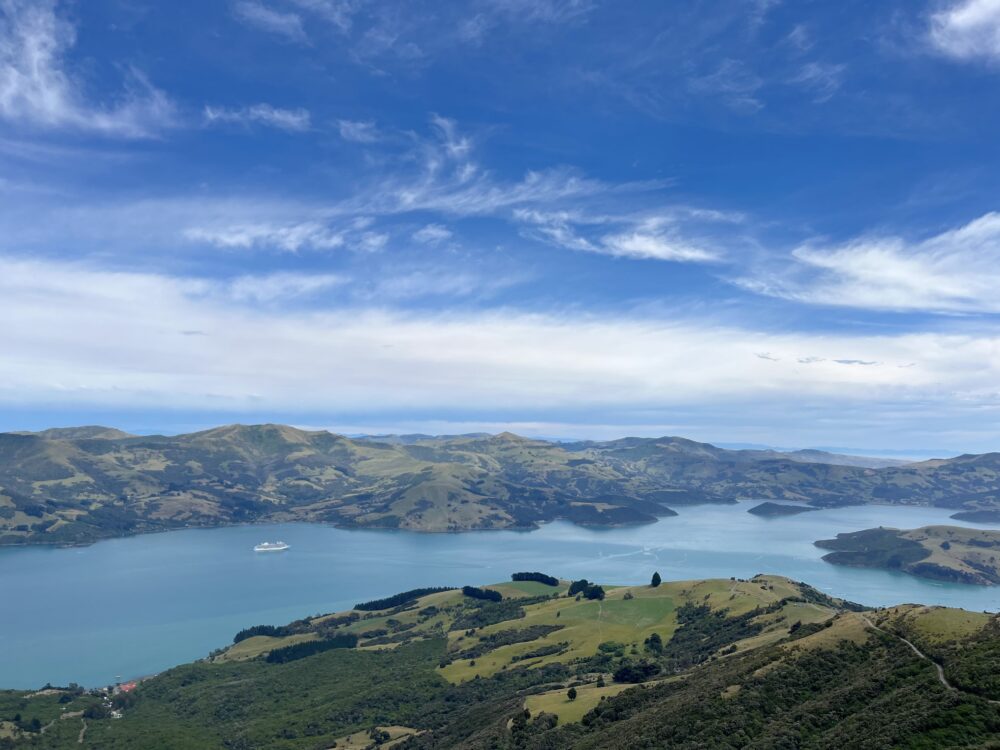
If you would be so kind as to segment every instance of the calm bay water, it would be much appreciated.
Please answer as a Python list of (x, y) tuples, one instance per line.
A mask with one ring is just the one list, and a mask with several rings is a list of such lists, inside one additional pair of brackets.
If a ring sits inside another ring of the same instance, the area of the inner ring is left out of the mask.
[[(461, 534), (420, 534), (386, 531), (347, 531), (319, 525), (289, 524), (181, 531), (105, 541), (86, 548), (49, 549), (41, 548), (0, 549), (0, 687), (29, 688), (72, 681), (91, 687), (150, 673), (198, 658), (227, 643), (238, 630), (253, 624), (281, 624), (309, 614), (347, 609), (356, 602), (420, 586), (478, 584), (502, 581), (518, 570), (539, 570), (566, 578), (586, 577), (608, 583), (645, 583), (655, 569), (667, 580), (754, 575), (763, 571), (802, 580), (827, 593), (871, 605), (917, 602), (993, 611), (1000, 609), (1000, 588), (936, 583), (889, 571), (842, 568), (824, 563), (812, 541), (879, 525), (907, 528), (931, 524), (987, 526), (955, 522), (946, 510), (868, 506), (828, 510), (766, 520), (745, 512), (755, 502), (729, 506), (679, 507), (679, 515), (648, 526), (594, 530), (557, 522), (532, 532), (481, 532)], [(277, 538), (292, 545), (285, 553), (254, 554), (253, 544)]]

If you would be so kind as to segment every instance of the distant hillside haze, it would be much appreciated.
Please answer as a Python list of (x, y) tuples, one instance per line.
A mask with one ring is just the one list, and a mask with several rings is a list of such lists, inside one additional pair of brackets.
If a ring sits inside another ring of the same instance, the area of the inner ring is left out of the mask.
[(723, 503), (750, 498), (826, 507), (869, 503), (938, 506), (968, 512), (1000, 510), (1000, 454), (994, 453), (887, 466), (871, 466), (869, 460), (811, 451), (794, 454), (756, 450), (728, 450), (678, 437), (642, 438), (564, 443), (526, 438), (510, 433), (431, 437), (420, 435), (350, 438), (324, 431), (306, 431), (283, 425), (226, 426), (178, 436), (136, 436), (106, 427), (61, 428), (35, 433), (0, 433), (0, 543), (86, 543), (101, 538), (175, 528), (266, 521), (315, 521), (347, 527), (398, 528), (419, 531), (530, 528), (558, 518), (593, 527), (645, 523), (673, 514), (671, 506), (698, 503)]

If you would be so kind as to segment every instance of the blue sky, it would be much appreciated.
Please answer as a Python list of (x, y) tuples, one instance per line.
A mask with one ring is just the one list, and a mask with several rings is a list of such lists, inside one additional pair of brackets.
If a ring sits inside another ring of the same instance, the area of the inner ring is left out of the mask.
[(272, 420), (349, 432), (503, 430), (562, 437), (678, 434), (710, 441), (948, 453), (997, 449), (1000, 403), (1000, 0), (820, 3), (771, 0), (678, 3), (581, 0), (473, 0), (463, 3), (274, 0), (161, 4), (140, 0), (0, 1), (0, 430), (101, 421), (137, 431), (182, 431), (224, 422)]

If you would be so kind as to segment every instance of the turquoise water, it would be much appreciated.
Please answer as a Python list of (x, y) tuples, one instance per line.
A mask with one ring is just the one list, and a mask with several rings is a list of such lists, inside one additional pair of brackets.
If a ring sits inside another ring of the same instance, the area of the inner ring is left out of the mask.
[[(886, 571), (837, 567), (823, 562), (812, 541), (844, 532), (881, 525), (905, 528), (938, 523), (986, 527), (949, 520), (947, 510), (919, 508), (853, 507), (767, 520), (745, 512), (754, 502), (737, 505), (680, 507), (678, 515), (648, 526), (595, 530), (557, 522), (532, 532), (480, 532), (461, 534), (421, 534), (386, 531), (351, 531), (304, 523), (182, 531), (105, 541), (85, 548), (25, 548), (0, 550), (0, 587), (4, 609), (0, 614), (0, 687), (26, 688), (75, 681), (88, 687), (148, 674), (203, 656), (228, 642), (241, 628), (260, 623), (280, 624), (310, 614), (348, 608), (356, 602), (419, 586), (481, 584), (505, 580), (516, 570), (539, 570), (566, 578), (586, 577), (609, 583), (643, 583), (657, 570), (667, 580), (777, 573), (805, 581), (827, 593), (871, 605), (917, 602), (994, 611), (1000, 610), (1000, 587), (940, 584)], [(292, 545), (286, 553), (253, 553), (253, 544), (276, 538)]]

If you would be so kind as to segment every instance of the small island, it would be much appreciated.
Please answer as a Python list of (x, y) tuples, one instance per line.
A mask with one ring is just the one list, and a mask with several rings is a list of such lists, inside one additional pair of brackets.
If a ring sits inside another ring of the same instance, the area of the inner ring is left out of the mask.
[(766, 501), (748, 510), (747, 512), (762, 517), (778, 517), (801, 514), (807, 512), (819, 510), (819, 508), (806, 505), (795, 505)]
[(1000, 584), (1000, 531), (977, 530), (950, 526), (931, 526), (910, 530), (904, 530), (882, 527), (840, 534), (834, 539), (816, 541), (815, 546), (832, 551), (822, 558), (826, 561), (834, 564), (895, 570), (933, 580), (984, 585)]

